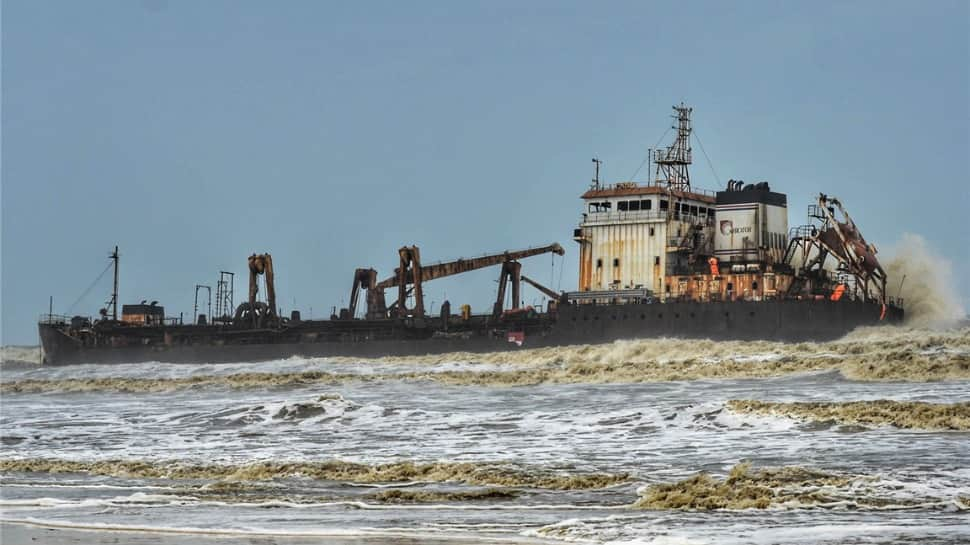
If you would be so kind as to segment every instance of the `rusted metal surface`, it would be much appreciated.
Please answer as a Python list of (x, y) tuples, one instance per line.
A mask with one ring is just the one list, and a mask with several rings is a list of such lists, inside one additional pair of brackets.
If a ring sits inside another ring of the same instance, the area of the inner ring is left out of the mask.
[(502, 315), (506, 290), (507, 285), (511, 282), (512, 288), (511, 296), (512, 300), (511, 309), (518, 309), (520, 301), (520, 292), (521, 264), (516, 261), (507, 261), (502, 264), (498, 285), (498, 289), (496, 301), (493, 306), (493, 317), (498, 317)]
[[(467, 272), (495, 265), (512, 262), (529, 257), (549, 253), (564, 255), (564, 250), (557, 242), (545, 246), (457, 260), (426, 265), (421, 264), (419, 247), (413, 246), (406, 246), (399, 249), (399, 265), (395, 270), (394, 275), (383, 280), (368, 288), (368, 318), (382, 317), (385, 313), (383, 295), (385, 289), (395, 287), (399, 288), (397, 300), (391, 308), (398, 317), (424, 317), (423, 290), (423, 282)], [(414, 306), (410, 309), (405, 305), (410, 294), (414, 299)], [(514, 276), (513, 292), (518, 292), (518, 276)], [(355, 275), (355, 286), (360, 286), (358, 279)]]
[(377, 274), (376, 270), (369, 268), (357, 268), (354, 274), (354, 278), (347, 311), (345, 316), (340, 317), (344, 319), (354, 319), (361, 290), (367, 290), (368, 314), (371, 312), (370, 305), (372, 292), (375, 290)]
[(615, 224), (585, 224), (581, 226), (579, 277), (579, 291), (591, 291), (643, 287), (658, 290), (666, 261), (667, 233), (681, 222), (668, 222), (664, 220), (650, 220), (641, 222), (619, 222)]
[(532, 286), (538, 290), (551, 300), (555, 301), (559, 299), (561, 295), (530, 278), (523, 274), (520, 274), (520, 279), (525, 282)]
[[(514, 261), (542, 254), (553, 253), (561, 256), (565, 253), (562, 247), (557, 242), (546, 246), (506, 252), (465, 259), (461, 258), (453, 261), (433, 264), (418, 267), (420, 274), (419, 281), (424, 282), (500, 264), (509, 261)], [(377, 288), (387, 288), (397, 286), (403, 283), (414, 284), (416, 279), (414, 267), (396, 268), (394, 276), (385, 279), (377, 284)], [(410, 249), (418, 250), (413, 245)], [(407, 247), (400, 250), (403, 252)]]
[[(795, 269), (796, 278), (790, 289), (792, 294), (817, 292), (822, 285), (828, 290), (837, 284), (849, 281), (853, 296), (873, 299), (885, 304), (887, 300), (886, 286), (887, 275), (876, 257), (877, 250), (874, 245), (867, 243), (856, 225), (838, 199), (820, 193), (817, 205), (809, 206), (809, 219), (815, 223), (794, 229), (785, 258)], [(835, 272), (825, 266), (829, 256), (839, 264)]]
[[(272, 325), (279, 321), (276, 308), (276, 303), (273, 264), (271, 254), (252, 254), (248, 259), (248, 267), (250, 271), (248, 301), (240, 305), (236, 309), (233, 320), (233, 324), (246, 325), (254, 328)], [(257, 302), (258, 284), (258, 277), (261, 275), (265, 276), (267, 299), (266, 303)]]
[[(562, 255), (566, 252), (557, 242), (549, 245), (476, 257), (426, 265), (421, 265), (421, 250), (416, 246), (405, 246), (398, 250), (399, 265), (394, 271), (394, 275), (375, 283), (376, 273), (371, 274), (372, 269), (357, 269), (354, 275), (354, 285), (351, 291), (351, 303), (344, 318), (353, 319), (360, 289), (367, 289), (367, 319), (385, 318), (387, 314), (384, 298), (384, 289), (397, 287), (397, 300), (390, 307), (394, 314), (402, 318), (410, 316), (424, 318), (424, 294), (423, 283), (427, 281), (472, 271), (494, 265), (513, 263), (520, 259), (548, 253)], [(509, 277), (513, 283), (513, 294), (518, 302), (519, 278), (517, 273)], [(409, 296), (414, 296), (414, 307), (409, 309), (406, 304)], [(511, 272), (516, 266), (509, 266)]]
[(710, 270), (703, 274), (671, 275), (666, 278), (666, 286), (671, 288), (666, 297), (677, 300), (686, 300), (698, 302), (735, 301), (759, 301), (778, 298), (785, 296), (793, 279), (791, 275), (759, 270), (747, 272), (735, 272), (723, 271), (719, 274), (710, 274)]

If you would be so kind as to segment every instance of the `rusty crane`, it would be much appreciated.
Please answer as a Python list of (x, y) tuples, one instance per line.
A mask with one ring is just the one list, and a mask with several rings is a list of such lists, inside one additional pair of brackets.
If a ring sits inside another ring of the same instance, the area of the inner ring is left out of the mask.
[[(248, 301), (241, 304), (237, 307), (234, 317), (234, 323), (240, 323), (256, 327), (263, 327), (278, 319), (276, 308), (273, 262), (270, 254), (254, 254), (248, 258), (248, 267), (250, 271)], [(258, 285), (258, 278), (261, 274), (265, 276), (266, 292), (267, 299), (266, 303), (257, 301)]]
[(826, 259), (830, 256), (839, 263), (839, 271), (847, 275), (865, 298), (873, 298), (882, 303), (886, 302), (886, 288), (887, 274), (877, 259), (875, 246), (867, 242), (839, 199), (820, 193), (817, 205), (809, 206), (809, 215), (818, 225), (808, 225), (797, 229), (790, 243), (786, 262), (797, 252), (801, 255), (800, 276), (792, 286), (793, 290), (800, 289), (807, 278), (822, 275)]
[[(399, 265), (393, 275), (379, 282), (374, 269), (356, 269), (349, 306), (340, 316), (345, 319), (353, 319), (357, 308), (360, 291), (367, 290), (367, 319), (387, 318), (384, 289), (398, 287), (397, 299), (391, 308), (398, 317), (412, 316), (421, 318), (425, 316), (423, 284), (431, 280), (468, 272), (496, 265), (503, 265), (499, 291), (499, 301), (504, 300), (505, 286), (511, 279), (515, 298), (514, 307), (518, 306), (519, 279), (521, 278), (519, 260), (538, 255), (549, 253), (564, 255), (564, 249), (557, 243), (544, 246), (505, 252), (427, 265), (422, 265), (419, 248), (415, 246), (406, 246), (399, 249)], [(414, 306), (409, 310), (405, 304), (410, 293), (414, 298)]]

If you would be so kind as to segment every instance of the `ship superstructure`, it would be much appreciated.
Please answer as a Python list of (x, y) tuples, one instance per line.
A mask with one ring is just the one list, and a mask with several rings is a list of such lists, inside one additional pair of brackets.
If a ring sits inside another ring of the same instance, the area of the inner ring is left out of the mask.
[(606, 186), (599, 182), (599, 165), (591, 188), (580, 196), (583, 201), (582, 219), (573, 236), (579, 247), (579, 290), (568, 295), (571, 300), (583, 303), (607, 303), (657, 301), (759, 301), (781, 297), (811, 297), (830, 294), (840, 285), (839, 298), (848, 291), (853, 298), (872, 299), (885, 304), (885, 274), (875, 257), (875, 248), (867, 244), (838, 201), (821, 194), (819, 203), (809, 206), (809, 224), (789, 231), (787, 195), (772, 190), (768, 182), (747, 183), (731, 179), (724, 189), (716, 192), (699, 189), (691, 185), (689, 167), (692, 162), (691, 137), (691, 107), (674, 106), (677, 135), (670, 147), (654, 151), (655, 177), (649, 183), (621, 182)]

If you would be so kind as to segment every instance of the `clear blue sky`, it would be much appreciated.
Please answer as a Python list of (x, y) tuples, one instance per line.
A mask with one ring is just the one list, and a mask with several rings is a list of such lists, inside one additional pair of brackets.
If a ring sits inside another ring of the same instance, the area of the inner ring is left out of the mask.
[[(426, 261), (558, 241), (567, 248), (561, 288), (575, 287), (577, 253), (570, 236), (581, 211), (578, 195), (588, 186), (594, 153), (604, 160), (605, 180), (627, 180), (669, 125), (670, 106), (683, 100), (694, 106), (695, 127), (720, 179), (766, 180), (789, 195), (792, 225), (799, 223), (812, 196), (820, 191), (841, 196), (868, 238), (886, 251), (906, 232), (921, 234), (954, 263), (962, 299), (970, 299), (966, 270), (970, 269), (970, 137), (968, 133), (968, 5), (967, 1), (893, 2), (449, 2), (37, 1), (17, 0), (2, 3), (2, 343), (36, 343), (35, 321), (53, 294), (56, 312), (64, 312), (106, 265), (107, 252), (117, 243), (122, 249), (121, 302), (157, 299), (173, 314), (191, 313), (195, 283), (214, 284), (220, 268), (245, 273), (245, 259), (252, 251), (274, 254), (281, 305), (320, 317), (347, 300), (353, 268), (368, 265), (390, 274), (401, 244), (418, 244)], [(429, 302), (469, 303), (484, 311), (494, 295), (497, 269), (430, 285)], [(542, 256), (525, 262), (524, 272), (559, 287), (559, 263)], [(111, 289), (105, 281), (74, 310), (94, 315)], [(692, 171), (695, 186), (719, 186), (701, 153)]]

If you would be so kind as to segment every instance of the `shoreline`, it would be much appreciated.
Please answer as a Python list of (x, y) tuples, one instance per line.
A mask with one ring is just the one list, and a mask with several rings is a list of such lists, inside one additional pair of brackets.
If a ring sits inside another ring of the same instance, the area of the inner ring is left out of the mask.
[(435, 536), (424, 534), (406, 535), (375, 532), (345, 533), (321, 531), (302, 534), (292, 534), (237, 530), (178, 529), (127, 527), (103, 528), (45, 522), (2, 520), (0, 524), (0, 543), (7, 545), (36, 545), (41, 542), (47, 545), (193, 545), (201, 543), (208, 545), (250, 545), (256, 538), (261, 545), (350, 545), (458, 545), (472, 543), (518, 545), (534, 545), (548, 542), (524, 537), (446, 536)]

